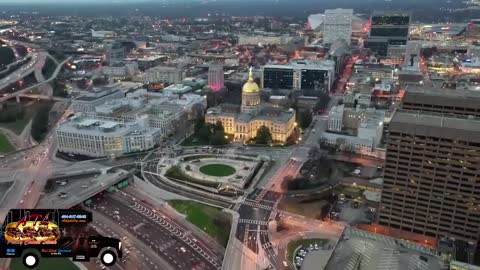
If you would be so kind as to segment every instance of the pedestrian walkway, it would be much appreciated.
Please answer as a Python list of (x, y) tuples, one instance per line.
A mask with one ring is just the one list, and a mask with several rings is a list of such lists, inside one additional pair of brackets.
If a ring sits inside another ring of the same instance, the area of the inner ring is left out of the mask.
[(243, 204), (249, 206), (261, 209), (269, 210), (270, 211), (274, 210), (275, 209), (271, 206), (261, 204), (256, 202), (246, 201), (244, 202), (243, 203)]
[(248, 219), (239, 219), (239, 223), (249, 224), (256, 225), (268, 225), (268, 222), (264, 221)]

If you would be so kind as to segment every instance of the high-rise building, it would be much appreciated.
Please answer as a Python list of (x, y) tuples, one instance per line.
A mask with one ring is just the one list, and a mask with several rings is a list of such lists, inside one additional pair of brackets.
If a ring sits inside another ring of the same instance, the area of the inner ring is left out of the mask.
[(364, 44), (364, 48), (369, 48), (380, 56), (387, 56), (389, 48), (394, 48), (397, 46), (405, 46), (409, 37), (409, 30), (411, 18), (411, 14), (403, 11), (374, 11), (370, 18), (371, 23), (369, 35)]
[(352, 27), (353, 9), (325, 9), (325, 15), (323, 27), (323, 44), (332, 44), (338, 40), (343, 40), (350, 44), (352, 35)]
[(478, 180), (480, 176), (480, 119), (469, 116), (456, 115), (452, 116), (430, 112), (399, 110), (394, 115), (390, 123), (382, 195), (378, 221), (380, 225), (413, 233), (436, 238), (447, 237), (468, 242), (477, 243), (479, 235), (477, 230), (480, 226), (480, 184)]
[(107, 45), (105, 55), (106, 53), (106, 62), (110, 65), (114, 65), (112, 64), (123, 62), (126, 57), (126, 54), (125, 49), (122, 45), (118, 43)]
[(267, 65), (263, 67), (262, 86), (264, 88), (275, 89), (298, 90), (319, 90), (329, 91), (333, 83), (333, 79), (335, 70), (335, 62), (330, 60), (314, 61), (296, 60), (298, 61), (293, 61), (286, 65)]
[(215, 91), (219, 91), (220, 89), (224, 87), (224, 77), (223, 66), (219, 64), (213, 64), (209, 66), (208, 75), (208, 84), (211, 89)]
[(403, 64), (406, 66), (414, 66), (418, 63), (421, 51), (422, 46), (420, 42), (418, 41), (408, 41), (406, 46), (406, 50)]
[(438, 88), (412, 87), (408, 87), (406, 91), (401, 105), (403, 109), (412, 110), (416, 110), (449, 114), (466, 115), (472, 115), (480, 118), (480, 93), (477, 91), (469, 90)]

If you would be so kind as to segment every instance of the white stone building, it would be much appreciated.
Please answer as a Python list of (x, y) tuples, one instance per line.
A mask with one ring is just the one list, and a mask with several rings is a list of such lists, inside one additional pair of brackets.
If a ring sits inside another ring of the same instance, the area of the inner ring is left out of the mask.
[(58, 148), (59, 152), (84, 155), (94, 157), (101, 157), (114, 155), (117, 156), (132, 152), (148, 150), (154, 147), (161, 137), (160, 129), (148, 127), (141, 118), (133, 122), (106, 120), (88, 117), (82, 113), (73, 117), (59, 125), (56, 130)]

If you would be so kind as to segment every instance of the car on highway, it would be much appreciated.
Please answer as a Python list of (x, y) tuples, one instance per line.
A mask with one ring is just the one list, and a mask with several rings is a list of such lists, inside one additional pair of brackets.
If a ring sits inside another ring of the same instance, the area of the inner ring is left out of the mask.
[(68, 194), (64, 192), (61, 192), (59, 195), (60, 198), (67, 198), (68, 196)]

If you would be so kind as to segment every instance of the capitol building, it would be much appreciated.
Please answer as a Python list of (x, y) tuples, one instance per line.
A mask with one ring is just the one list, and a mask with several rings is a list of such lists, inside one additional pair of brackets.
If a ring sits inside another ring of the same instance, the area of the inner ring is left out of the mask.
[(221, 106), (208, 109), (204, 119), (206, 123), (214, 124), (221, 121), (226, 134), (234, 135), (234, 140), (238, 142), (244, 142), (256, 137), (258, 129), (263, 125), (267, 127), (272, 135), (272, 141), (285, 142), (294, 131), (295, 125), (295, 110), (291, 109), (285, 109), (267, 106), (261, 103), (260, 90), (258, 84), (254, 81), (252, 68), (250, 69), (248, 81), (244, 85), (242, 89), (242, 102), (240, 107), (232, 105), (225, 104)]

